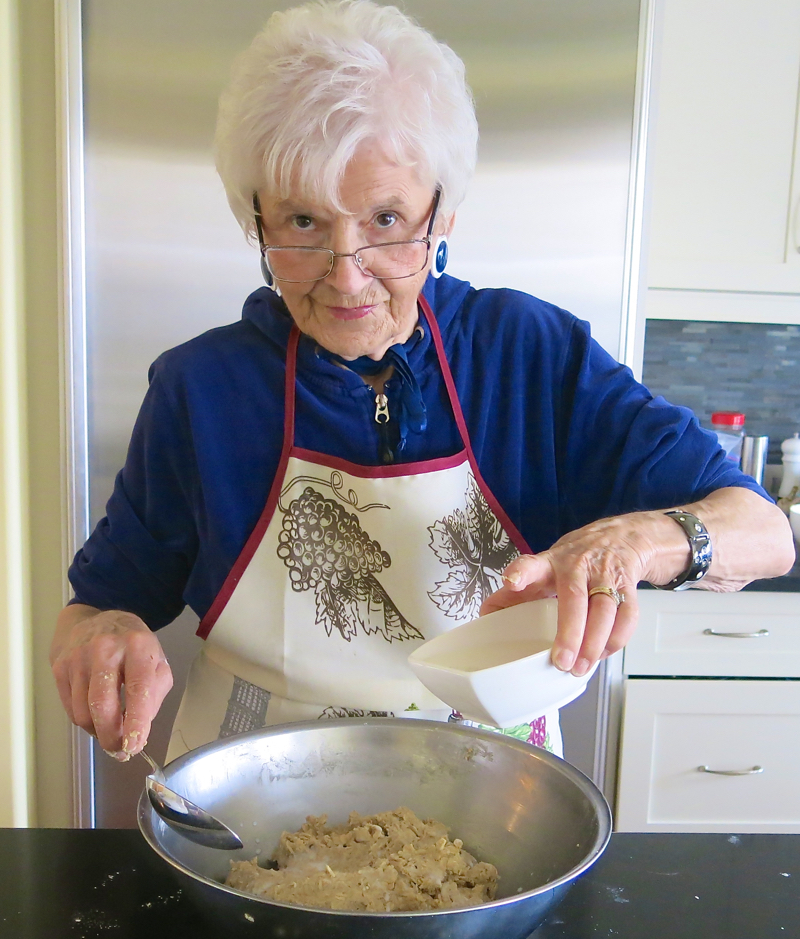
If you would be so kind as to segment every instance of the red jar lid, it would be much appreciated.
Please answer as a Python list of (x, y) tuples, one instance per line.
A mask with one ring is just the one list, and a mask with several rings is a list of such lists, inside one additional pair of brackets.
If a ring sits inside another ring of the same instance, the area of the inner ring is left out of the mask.
[(745, 423), (745, 414), (740, 412), (718, 411), (711, 414), (711, 423), (716, 424), (725, 425), (735, 427), (742, 427)]

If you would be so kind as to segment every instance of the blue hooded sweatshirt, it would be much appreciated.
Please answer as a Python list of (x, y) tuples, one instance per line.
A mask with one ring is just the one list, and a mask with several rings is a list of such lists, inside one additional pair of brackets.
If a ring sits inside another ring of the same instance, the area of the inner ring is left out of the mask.
[[(514, 290), (475, 288), (448, 275), (427, 281), (424, 292), (438, 322), (476, 458), (485, 482), (535, 553), (546, 549), (567, 532), (602, 517), (688, 503), (728, 485), (749, 488), (768, 498), (765, 492), (727, 460), (714, 435), (700, 428), (691, 412), (653, 396), (591, 338), (588, 324), (550, 304)], [(286, 346), (292, 322), (283, 301), (265, 287), (248, 297), (240, 322), (211, 330), (161, 355), (150, 369), (150, 386), (135, 426), (125, 463), (103, 517), (69, 569), (76, 602), (137, 613), (154, 630), (171, 622), (187, 604), (202, 618), (211, 605), (264, 508), (279, 461), (282, 442)], [(303, 336), (298, 349), (296, 445), (364, 465), (381, 465), (381, 444), (373, 390), (357, 375), (322, 357), (313, 339)], [(451, 455), (463, 449), (428, 329), (404, 344), (408, 362), (419, 384), (427, 412), (427, 429), (409, 435), (397, 462), (417, 462)], [(384, 389), (390, 402), (398, 380), (392, 377)]]

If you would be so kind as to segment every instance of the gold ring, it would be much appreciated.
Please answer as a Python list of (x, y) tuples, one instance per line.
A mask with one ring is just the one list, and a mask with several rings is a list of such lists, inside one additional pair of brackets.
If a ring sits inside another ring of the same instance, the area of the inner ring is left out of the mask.
[(618, 608), (625, 600), (625, 595), (612, 587), (604, 586), (599, 586), (589, 590), (588, 595), (589, 598), (597, 594), (603, 594), (609, 596), (615, 603)]

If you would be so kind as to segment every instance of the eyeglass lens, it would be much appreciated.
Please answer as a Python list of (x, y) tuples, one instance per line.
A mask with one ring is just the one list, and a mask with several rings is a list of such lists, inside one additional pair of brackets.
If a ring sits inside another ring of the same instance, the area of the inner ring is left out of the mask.
[[(420, 272), (424, 267), (427, 260), (428, 245), (424, 242), (419, 241), (361, 247), (354, 257), (360, 269), (367, 275), (384, 279), (408, 277)], [(327, 249), (288, 247), (269, 247), (265, 252), (269, 267), (276, 279), (292, 282), (302, 282), (322, 279), (330, 274), (333, 268), (334, 253)]]

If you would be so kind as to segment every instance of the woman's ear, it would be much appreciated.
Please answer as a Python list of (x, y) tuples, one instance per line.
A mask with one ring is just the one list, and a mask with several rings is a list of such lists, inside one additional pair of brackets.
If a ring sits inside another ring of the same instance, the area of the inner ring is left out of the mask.
[(445, 234), (449, 237), (452, 233), (454, 226), (456, 218), (456, 214), (457, 213), (453, 212), (445, 224)]

